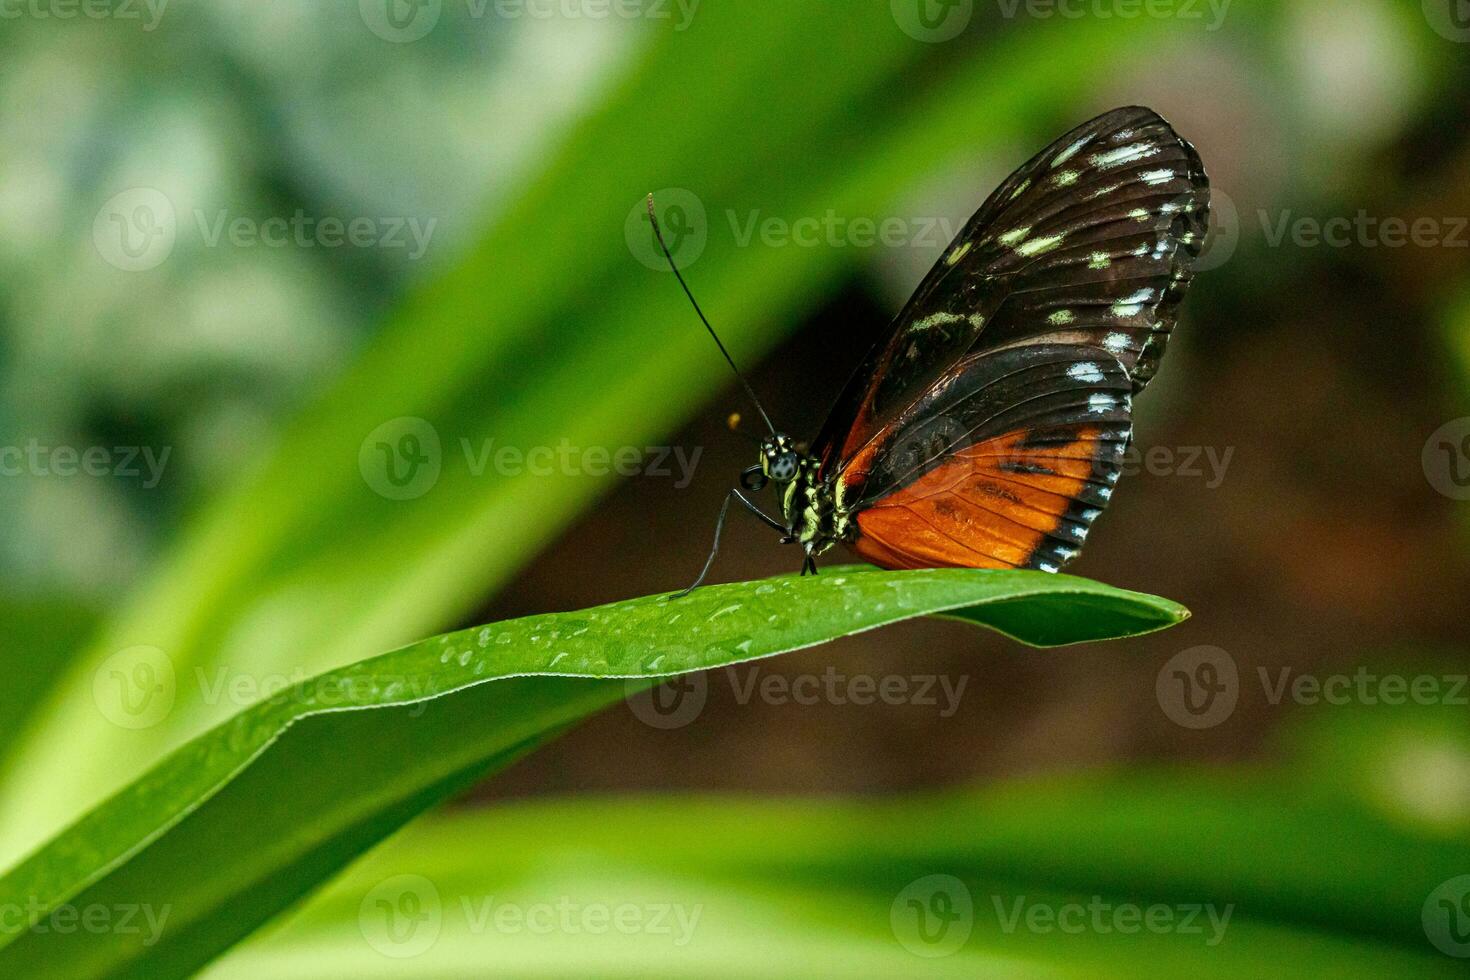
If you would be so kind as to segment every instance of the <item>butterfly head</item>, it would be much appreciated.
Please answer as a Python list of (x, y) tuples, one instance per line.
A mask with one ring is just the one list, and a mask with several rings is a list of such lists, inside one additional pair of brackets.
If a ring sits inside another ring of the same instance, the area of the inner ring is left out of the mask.
[(763, 476), (779, 484), (789, 483), (797, 477), (799, 470), (799, 456), (790, 437), (784, 434), (776, 433), (761, 440), (759, 464)]

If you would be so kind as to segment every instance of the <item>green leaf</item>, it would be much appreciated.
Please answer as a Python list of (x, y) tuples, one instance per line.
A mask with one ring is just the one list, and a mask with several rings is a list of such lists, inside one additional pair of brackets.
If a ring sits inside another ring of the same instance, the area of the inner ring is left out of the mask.
[[(361, 860), (269, 935), (250, 941), (206, 974), (212, 980), (259, 976), (290, 980), (328, 974), (367, 975), (391, 966), (395, 976), (519, 975), (822, 976), (1417, 976), (1458, 975), (1459, 964), (1428, 943), (1419, 917), (1426, 895), (1470, 865), (1470, 846), (1463, 838), (1434, 840), (1396, 827), (1338, 798), (1297, 791), (1290, 773), (1238, 770), (1206, 775), (1169, 771), (1025, 780), (985, 790), (899, 800), (758, 800), (712, 797), (533, 801), (424, 821)], [(945, 957), (922, 960), (905, 946), (889, 912), (910, 883), (935, 873), (957, 877), (971, 898), (973, 931), (964, 945)], [(583, 908), (672, 905), (700, 913), (687, 939), (659, 929), (597, 933), (581, 927)], [(1108, 908), (1213, 906), (1221, 932), (1201, 910), (1192, 929), (1114, 929)], [(1006, 926), (1015, 909), (1089, 903), (1097, 895), (1105, 931), (1087, 914), (1063, 928)], [(502, 907), (514, 912), (561, 903), (575, 912), (537, 932), (492, 915)], [(411, 890), (432, 917), (388, 933), (387, 918)]]
[(141, 934), (10, 931), (0, 949), (0, 975), (24, 975), (41, 967), (69, 976), (182, 976), (237, 941), (406, 820), (596, 710), (649, 683), (645, 678), (711, 668), (786, 652), (918, 616), (948, 614), (1001, 629), (1027, 643), (1051, 645), (1142, 633), (1178, 624), (1188, 612), (1174, 603), (1068, 576), (972, 570), (883, 571), (837, 567), (823, 574), (707, 587), (680, 601), (656, 596), (575, 612), (530, 617), (427, 640), (293, 686), (189, 743), (0, 879), (0, 908), (111, 908), (122, 905), (169, 911), (163, 938), (149, 945)]

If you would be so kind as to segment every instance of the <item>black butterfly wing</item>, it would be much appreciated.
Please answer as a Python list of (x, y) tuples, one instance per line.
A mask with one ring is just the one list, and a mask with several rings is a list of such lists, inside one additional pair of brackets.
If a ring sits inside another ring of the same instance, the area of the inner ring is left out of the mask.
[(813, 446), (825, 476), (839, 473), (934, 385), (953, 375), (957, 364), (975, 354), (1026, 344), (1078, 344), (1105, 350), (1127, 371), (1133, 391), (1141, 390), (1154, 373), (1204, 241), (1208, 216), (1208, 182), (1196, 150), (1151, 109), (1132, 107), (1113, 110), (1076, 128), (1040, 152), (995, 190), (952, 243), (895, 320), (890, 337), (871, 351), (845, 388)]

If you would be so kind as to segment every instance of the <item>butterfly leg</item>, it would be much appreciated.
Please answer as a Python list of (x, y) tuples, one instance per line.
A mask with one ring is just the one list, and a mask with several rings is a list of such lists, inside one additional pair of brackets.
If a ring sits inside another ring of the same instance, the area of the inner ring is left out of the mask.
[(810, 572), (814, 577), (818, 572), (814, 557), (809, 553), (804, 557), (800, 575), (804, 576)]
[(737, 500), (749, 511), (774, 529), (785, 535), (789, 535), (789, 529), (765, 513), (738, 489), (732, 489), (723, 503), (717, 520), (713, 544), (704, 566), (696, 580), (687, 588), (671, 595), (670, 600), (685, 597), (701, 585), (710, 570), (718, 552), (721, 536), (731, 500)]

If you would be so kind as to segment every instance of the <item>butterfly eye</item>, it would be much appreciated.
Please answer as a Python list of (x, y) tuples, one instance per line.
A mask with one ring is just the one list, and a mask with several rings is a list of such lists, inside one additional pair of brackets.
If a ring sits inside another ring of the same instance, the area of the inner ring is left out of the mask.
[(797, 469), (797, 457), (795, 453), (788, 451), (778, 455), (769, 463), (769, 474), (771, 478), (779, 482), (787, 482), (795, 478)]

